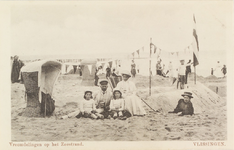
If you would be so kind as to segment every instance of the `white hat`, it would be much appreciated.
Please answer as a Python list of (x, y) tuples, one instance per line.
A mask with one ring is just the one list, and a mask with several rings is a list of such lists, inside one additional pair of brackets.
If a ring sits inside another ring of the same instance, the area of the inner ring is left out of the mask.
[(120, 73), (123, 75), (129, 75), (127, 76), (131, 77), (131, 73), (129, 71), (125, 70), (124, 70)]

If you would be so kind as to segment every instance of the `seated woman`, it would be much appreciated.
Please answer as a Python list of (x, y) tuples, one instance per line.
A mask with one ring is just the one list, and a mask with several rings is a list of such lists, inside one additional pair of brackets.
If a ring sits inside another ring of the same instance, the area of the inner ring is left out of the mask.
[(194, 113), (194, 109), (192, 104), (190, 100), (192, 97), (193, 99), (192, 93), (188, 92), (183, 92), (185, 93), (181, 95), (185, 98), (184, 99), (180, 99), (178, 102), (177, 106), (174, 110), (174, 111), (167, 112), (170, 113), (176, 113), (183, 112), (178, 116), (189, 115), (193, 115)]
[(130, 81), (129, 80), (129, 79), (131, 76), (130, 72), (126, 71), (122, 71), (123, 80), (118, 83), (116, 88), (117, 88), (121, 91), (122, 95), (125, 100), (125, 109), (129, 111), (131, 114), (132, 115), (145, 115), (146, 113), (141, 103), (141, 102), (140, 98), (136, 96), (136, 87), (134, 83)]
[(96, 108), (95, 102), (92, 98), (92, 91), (85, 91), (84, 98), (85, 99), (81, 101), (80, 106), (80, 113), (75, 117), (78, 118), (83, 117), (88, 118), (97, 119), (99, 118), (104, 119), (104, 118), (101, 114), (97, 113)]
[(126, 110), (124, 110), (124, 99), (122, 98), (122, 94), (120, 90), (116, 89), (114, 89), (113, 94), (113, 98), (110, 103), (110, 112), (111, 110), (109, 118), (111, 117), (115, 119), (118, 117), (121, 119), (126, 119), (127, 117), (131, 117), (131, 114)]

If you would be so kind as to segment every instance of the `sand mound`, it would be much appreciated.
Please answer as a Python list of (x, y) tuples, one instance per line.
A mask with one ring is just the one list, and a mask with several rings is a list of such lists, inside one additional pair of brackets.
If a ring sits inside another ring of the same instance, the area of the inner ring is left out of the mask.
[[(183, 90), (171, 89), (170, 91), (161, 93), (155, 93), (148, 97), (147, 94), (143, 93), (139, 94), (140, 97), (144, 97), (149, 105), (153, 107), (155, 109), (162, 109), (164, 112), (173, 111), (177, 104), (179, 99), (183, 97), (181, 95), (182, 93), (183, 95), (184, 91), (189, 91), (193, 93), (193, 97), (195, 97), (190, 101), (192, 101), (195, 112), (194, 113), (196, 114), (201, 113), (207, 111), (214, 111), (212, 110), (216, 108), (219, 109), (223, 109), (218, 107), (224, 107), (226, 103), (225, 100), (218, 95), (214, 92), (199, 82), (198, 81), (196, 85), (192, 85), (187, 89)], [(227, 108), (222, 108), (225, 109)]]
[(209, 76), (204, 79), (212, 80), (216, 80), (218, 78), (216, 76), (212, 75)]
[[(169, 79), (161, 76), (155, 75), (156, 76), (152, 76), (151, 80), (151, 84), (152, 88), (154, 86), (167, 86), (171, 83), (169, 83)], [(135, 84), (137, 88), (145, 88), (149, 87), (149, 77), (138, 75), (137, 74), (137, 79), (134, 79)]]

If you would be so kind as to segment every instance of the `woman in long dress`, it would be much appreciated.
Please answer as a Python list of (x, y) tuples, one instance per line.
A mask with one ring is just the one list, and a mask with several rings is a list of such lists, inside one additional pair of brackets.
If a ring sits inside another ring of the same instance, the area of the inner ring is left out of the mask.
[(129, 81), (129, 79), (131, 76), (130, 72), (126, 71), (122, 71), (122, 74), (123, 80), (118, 83), (116, 88), (120, 90), (122, 93), (123, 98), (125, 99), (125, 110), (128, 110), (131, 114), (132, 115), (145, 115), (146, 113), (142, 105), (141, 99), (137, 96), (136, 95), (136, 88), (135, 84), (131, 81)]
[(216, 67), (214, 71), (214, 75), (218, 78), (219, 78), (223, 77), (222, 68), (222, 66), (218, 60), (217, 63)]

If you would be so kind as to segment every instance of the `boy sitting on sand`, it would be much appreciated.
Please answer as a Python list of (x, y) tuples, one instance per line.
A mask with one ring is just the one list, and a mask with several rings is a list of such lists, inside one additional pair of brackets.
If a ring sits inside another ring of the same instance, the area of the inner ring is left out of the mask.
[(80, 113), (75, 117), (78, 118), (83, 117), (88, 118), (97, 119), (99, 118), (104, 119), (103, 115), (100, 114), (96, 112), (96, 106), (94, 100), (92, 98), (92, 91), (85, 91), (84, 98), (85, 99), (81, 101), (80, 106)]
[(183, 92), (185, 93), (181, 95), (185, 98), (184, 99), (180, 99), (178, 102), (178, 104), (176, 108), (175, 107), (174, 111), (167, 112), (170, 113), (174, 113), (183, 112), (178, 116), (189, 115), (193, 115), (194, 113), (194, 109), (192, 104), (190, 100), (192, 97), (193, 99), (192, 93), (188, 92)]
[(111, 118), (111, 117), (115, 119), (116, 119), (118, 116), (120, 120), (121, 119), (125, 120), (126, 118), (131, 116), (131, 114), (126, 110), (124, 110), (124, 99), (122, 98), (122, 94), (120, 90), (118, 89), (114, 89), (113, 94), (113, 98), (110, 103), (110, 112), (111, 110), (109, 117), (107, 118)]

